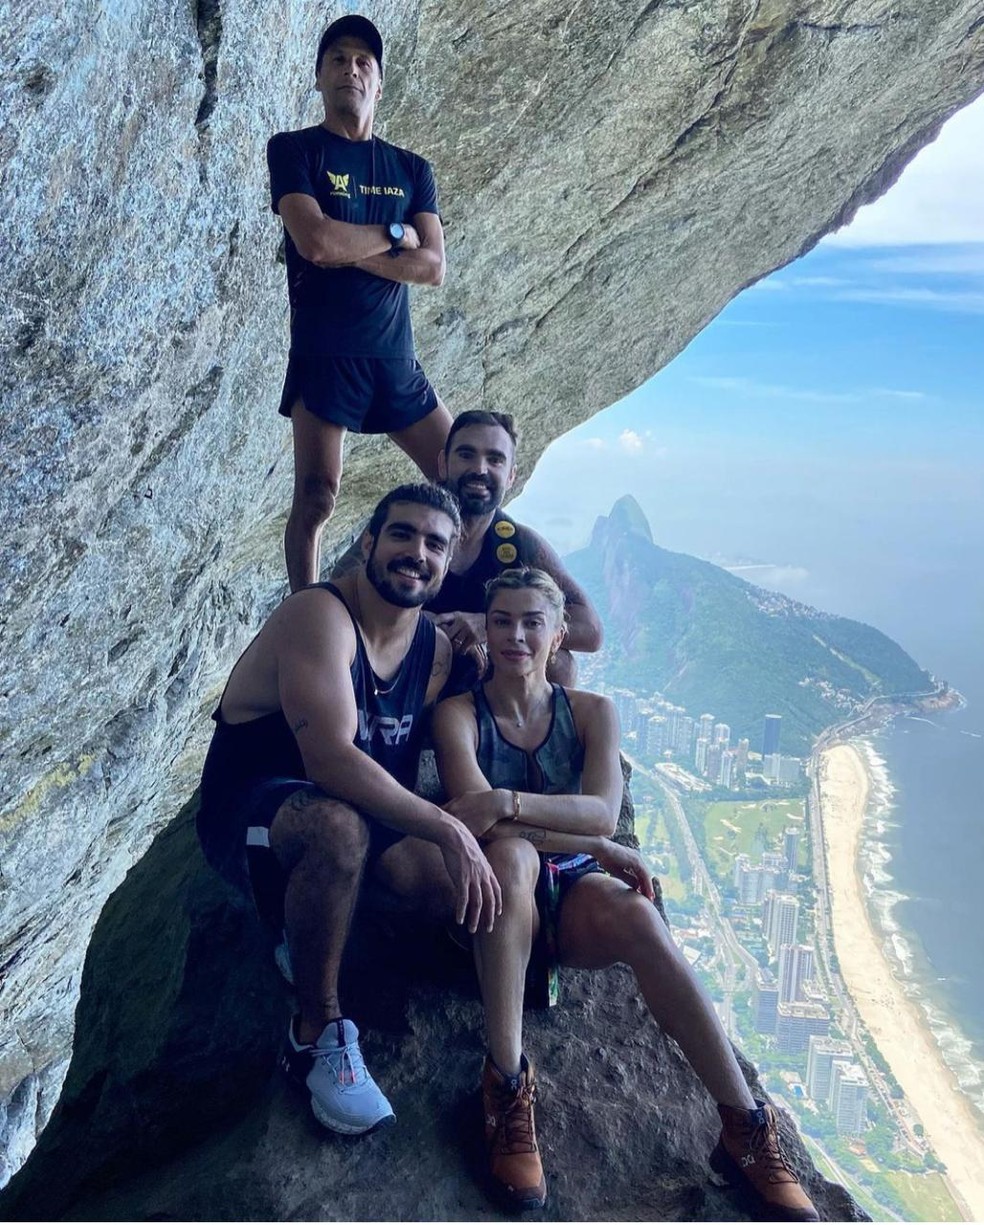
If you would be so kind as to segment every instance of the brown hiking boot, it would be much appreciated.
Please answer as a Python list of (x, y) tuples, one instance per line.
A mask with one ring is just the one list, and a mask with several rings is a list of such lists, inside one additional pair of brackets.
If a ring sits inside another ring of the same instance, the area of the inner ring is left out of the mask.
[(546, 1186), (536, 1139), (533, 1108), (536, 1097), (536, 1087), (533, 1067), (523, 1055), (519, 1076), (510, 1078), (503, 1076), (490, 1057), (486, 1058), (482, 1076), (482, 1088), (486, 1142), (491, 1176), (496, 1188), (512, 1208), (522, 1211), (542, 1208), (546, 1199)]
[(776, 1113), (771, 1105), (757, 1101), (755, 1109), (747, 1110), (718, 1105), (723, 1127), (720, 1139), (710, 1158), (711, 1168), (754, 1202), (759, 1219), (774, 1221), (804, 1222), (820, 1220), (819, 1214), (803, 1189), (781, 1146)]

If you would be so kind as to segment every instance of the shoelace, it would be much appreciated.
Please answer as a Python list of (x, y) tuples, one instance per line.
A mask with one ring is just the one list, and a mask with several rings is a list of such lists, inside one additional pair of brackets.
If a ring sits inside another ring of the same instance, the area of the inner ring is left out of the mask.
[(501, 1122), (495, 1138), (495, 1150), (502, 1154), (510, 1154), (522, 1151), (535, 1153), (534, 1128), (532, 1108), (536, 1100), (536, 1087), (522, 1086), (516, 1094), (504, 1093), (497, 1094), (496, 1109)]
[(798, 1182), (797, 1177), (789, 1165), (781, 1144), (778, 1129), (766, 1122), (755, 1126), (749, 1138), (749, 1147), (756, 1159), (765, 1167), (769, 1181), (775, 1183)]
[(358, 1043), (350, 1043), (342, 1047), (332, 1047), (328, 1048), (312, 1047), (310, 1053), (313, 1058), (325, 1061), (338, 1079), (338, 1083), (344, 1086), (352, 1086), (364, 1083), (369, 1075)]

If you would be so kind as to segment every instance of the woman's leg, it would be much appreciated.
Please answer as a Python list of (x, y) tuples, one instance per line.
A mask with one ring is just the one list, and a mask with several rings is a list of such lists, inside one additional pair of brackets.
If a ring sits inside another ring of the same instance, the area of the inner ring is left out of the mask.
[(525, 974), (538, 924), (534, 899), (534, 891), (539, 870), (539, 856), (530, 843), (517, 837), (492, 842), (485, 851), (502, 890), (502, 910), (491, 933), (480, 929), (473, 938), (475, 959), (485, 1012), (490, 1054), (500, 1071), (507, 1076), (516, 1076), (520, 1070), (522, 1050), (522, 1015)]
[(610, 877), (595, 873), (583, 877), (573, 885), (562, 905), (557, 929), (561, 964), (596, 970), (622, 961), (634, 971), (648, 1009), (664, 1031), (674, 1038), (717, 1104), (750, 1109), (755, 1104), (711, 1000), (673, 940), (656, 908), (636, 891)]

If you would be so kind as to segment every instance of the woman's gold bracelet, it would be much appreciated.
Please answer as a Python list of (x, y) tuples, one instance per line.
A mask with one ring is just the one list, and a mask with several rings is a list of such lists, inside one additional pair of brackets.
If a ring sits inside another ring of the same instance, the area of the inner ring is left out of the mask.
[(518, 821), (521, 817), (521, 800), (519, 790), (512, 790), (512, 800), (513, 808), (512, 821)]

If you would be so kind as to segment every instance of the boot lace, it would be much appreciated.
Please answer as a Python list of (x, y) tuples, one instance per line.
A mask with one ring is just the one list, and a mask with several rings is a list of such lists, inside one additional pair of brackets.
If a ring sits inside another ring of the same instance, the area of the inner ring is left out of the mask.
[(523, 1084), (516, 1093), (500, 1092), (494, 1097), (498, 1123), (493, 1142), (493, 1150), (500, 1154), (511, 1154), (537, 1151), (534, 1125), (533, 1108), (537, 1095), (536, 1087)]
[(791, 1167), (782, 1147), (778, 1129), (773, 1122), (767, 1120), (752, 1127), (748, 1142), (749, 1149), (756, 1163), (762, 1167), (769, 1182), (776, 1183), (798, 1183), (798, 1179)]

